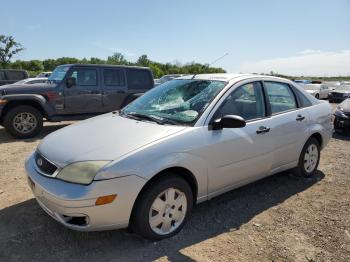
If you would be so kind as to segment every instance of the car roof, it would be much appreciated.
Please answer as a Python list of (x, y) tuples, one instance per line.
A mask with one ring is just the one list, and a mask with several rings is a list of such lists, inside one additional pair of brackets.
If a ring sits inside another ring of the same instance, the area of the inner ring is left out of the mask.
[(105, 67), (122, 68), (139, 69), (145, 69), (149, 70), (149, 68), (148, 67), (134, 66), (119, 65), (105, 64), (63, 64), (58, 66), (71, 66), (88, 67)]
[(200, 74), (183, 76), (176, 79), (190, 79), (209, 80), (213, 80), (229, 82), (234, 81), (234, 82), (248, 79), (259, 78), (268, 80), (281, 81), (289, 81), (290, 83), (290, 80), (283, 78), (271, 76), (254, 74), (233, 73), (217, 73), (213, 74)]

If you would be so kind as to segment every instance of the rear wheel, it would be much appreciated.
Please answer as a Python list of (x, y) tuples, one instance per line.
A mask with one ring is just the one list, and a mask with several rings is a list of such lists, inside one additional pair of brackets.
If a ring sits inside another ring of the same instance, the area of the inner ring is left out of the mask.
[(11, 109), (5, 115), (3, 124), (7, 131), (13, 136), (17, 138), (29, 138), (33, 137), (38, 134), (41, 130), (43, 125), (43, 118), (40, 112), (35, 107), (29, 106), (24, 105), (22, 106), (18, 106)]
[(315, 97), (317, 99), (319, 99), (319, 94), (316, 94)]
[(310, 177), (314, 175), (316, 171), (319, 164), (320, 158), (320, 145), (318, 141), (318, 140), (313, 137), (311, 137), (306, 143), (304, 146), (299, 158), (299, 162), (297, 167), (294, 169), (294, 173), (299, 176), (308, 177)]
[(139, 197), (134, 210), (131, 225), (133, 231), (148, 239), (158, 240), (170, 237), (176, 234), (181, 230), (185, 223), (188, 215), (192, 208), (193, 204), (193, 196), (192, 191), (188, 183), (180, 177), (170, 174), (165, 174), (163, 178), (152, 185)]

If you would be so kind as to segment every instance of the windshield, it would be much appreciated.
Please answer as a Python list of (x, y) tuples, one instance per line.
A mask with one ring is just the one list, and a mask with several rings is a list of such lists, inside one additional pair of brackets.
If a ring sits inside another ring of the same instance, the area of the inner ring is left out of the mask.
[(211, 102), (224, 87), (227, 83), (222, 81), (202, 80), (185, 80), (181, 79), (167, 82), (154, 88), (126, 107), (121, 111), (121, 115), (144, 115), (159, 119), (168, 120), (168, 122), (184, 125), (192, 125), (200, 116)]
[(70, 67), (71, 66), (59, 66), (55, 68), (55, 69), (50, 76), (49, 75), (48, 81), (53, 81), (57, 82), (58, 81), (62, 81), (64, 78), (66, 74)]

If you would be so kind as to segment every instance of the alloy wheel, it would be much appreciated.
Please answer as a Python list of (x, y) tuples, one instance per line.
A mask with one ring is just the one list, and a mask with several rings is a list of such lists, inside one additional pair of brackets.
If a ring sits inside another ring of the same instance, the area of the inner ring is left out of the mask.
[(187, 198), (185, 193), (176, 188), (168, 188), (158, 195), (153, 202), (150, 209), (149, 214), (149, 224), (152, 230), (156, 233), (161, 235), (165, 235), (173, 232), (183, 223), (186, 216), (187, 208)]
[(315, 144), (311, 144), (307, 149), (304, 156), (304, 167), (306, 171), (306, 172), (310, 173), (313, 172), (316, 167), (318, 160), (319, 154), (317, 146)]
[(16, 131), (20, 133), (25, 134), (29, 133), (35, 129), (37, 125), (37, 121), (36, 117), (32, 114), (27, 112), (22, 112), (18, 114), (13, 118), (13, 126)]

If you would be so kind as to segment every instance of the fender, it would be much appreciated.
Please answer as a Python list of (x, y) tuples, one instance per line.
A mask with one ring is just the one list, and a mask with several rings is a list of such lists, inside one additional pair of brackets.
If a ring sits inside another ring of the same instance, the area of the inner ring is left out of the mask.
[(48, 117), (54, 115), (55, 112), (53, 108), (51, 107), (50, 106), (46, 99), (41, 95), (35, 94), (8, 94), (10, 95), (5, 95), (0, 98), (3, 100), (9, 101), (5, 104), (4, 104), (2, 108), (0, 106), (0, 117), (1, 115), (1, 111), (3, 111), (10, 102), (25, 101), (33, 101), (37, 103), (42, 107)]

